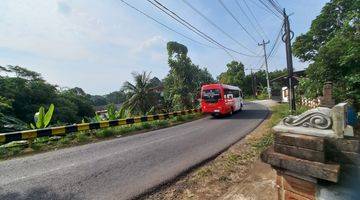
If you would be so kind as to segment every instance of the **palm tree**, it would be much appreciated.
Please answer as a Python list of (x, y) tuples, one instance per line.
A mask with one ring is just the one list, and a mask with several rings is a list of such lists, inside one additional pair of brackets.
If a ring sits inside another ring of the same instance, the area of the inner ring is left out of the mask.
[(140, 74), (141, 73), (133, 72), (132, 74), (134, 78), (134, 84), (131, 83), (127, 81), (124, 83), (123, 88), (124, 92), (126, 92), (128, 99), (124, 102), (123, 107), (129, 109), (131, 113), (143, 114), (143, 115), (147, 113), (148, 111), (152, 109), (153, 106), (157, 104), (156, 95), (156, 94), (153, 89), (153, 84), (152, 86), (150, 75), (152, 73), (146, 73), (145, 71)]

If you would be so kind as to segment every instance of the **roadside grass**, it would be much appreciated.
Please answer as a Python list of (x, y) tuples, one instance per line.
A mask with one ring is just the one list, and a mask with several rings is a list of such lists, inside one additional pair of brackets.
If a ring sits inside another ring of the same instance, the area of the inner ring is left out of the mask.
[(5, 144), (0, 146), (0, 160), (10, 158), (15, 156), (22, 155), (34, 152), (39, 152), (51, 150), (84, 144), (92, 142), (100, 141), (106, 139), (124, 136), (132, 134), (140, 133), (149, 131), (168, 127), (191, 121), (197, 119), (201, 118), (202, 114), (198, 113), (183, 116), (179, 116), (164, 120), (159, 120), (148, 122), (142, 122), (133, 124), (107, 128), (97, 130), (83, 131), (72, 133), (62, 136), (46, 137), (42, 137), (36, 138), (32, 141), (18, 141)]
[(245, 96), (244, 99), (246, 101), (252, 101), (259, 100), (263, 100), (267, 99), (267, 96), (265, 95), (266, 96), (262, 95), (258, 95), (257, 97), (251, 96)]
[(284, 118), (289, 115), (298, 115), (310, 109), (309, 107), (297, 105), (297, 109), (295, 113), (291, 113), (290, 109), (288, 104), (280, 104), (271, 108), (271, 116), (269, 120), (268, 126), (268, 130), (261, 139), (253, 142), (252, 146), (257, 152), (261, 152), (273, 144), (274, 140), (274, 133), (271, 128), (277, 124)]

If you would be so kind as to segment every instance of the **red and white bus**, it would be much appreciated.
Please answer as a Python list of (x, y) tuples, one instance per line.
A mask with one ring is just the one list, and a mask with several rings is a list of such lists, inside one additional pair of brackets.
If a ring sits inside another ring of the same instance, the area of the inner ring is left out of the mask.
[(203, 85), (201, 89), (201, 108), (203, 113), (208, 113), (214, 116), (220, 115), (233, 114), (235, 111), (242, 110), (243, 104), (244, 104), (243, 99), (243, 95), (241, 89), (235, 86), (228, 85), (222, 84), (209, 84), (207, 85)]

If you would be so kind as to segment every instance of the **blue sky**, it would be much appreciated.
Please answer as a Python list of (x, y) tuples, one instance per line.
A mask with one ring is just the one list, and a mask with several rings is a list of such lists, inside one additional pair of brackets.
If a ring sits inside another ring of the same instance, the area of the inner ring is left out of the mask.
[[(132, 79), (131, 72), (151, 71), (153, 76), (164, 78), (168, 72), (166, 45), (167, 41), (177, 41), (187, 46), (189, 50), (189, 55), (193, 62), (202, 67), (207, 67), (214, 77), (226, 70), (226, 64), (233, 59), (221, 49), (202, 46), (166, 29), (126, 6), (118, 0), (9, 0), (2, 0), (0, 7), (1, 16), (0, 21), (0, 65), (19, 65), (41, 73), (48, 82), (64, 87), (81, 87), (89, 94), (105, 94), (119, 89), (124, 81)], [(241, 28), (221, 6), (217, 0), (186, 0), (233, 37), (256, 53), (262, 54), (262, 50)], [(320, 12), (322, 8), (328, 0), (278, 0), (281, 6), (286, 8), (288, 13), (292, 13), (291, 20), (292, 29), (296, 36), (307, 31), (312, 21)], [(244, 53), (250, 52), (232, 41), (202, 18), (180, 0), (160, 0), (163, 4), (225, 46)], [(269, 51), (281, 26), (282, 21), (265, 11), (258, 0), (245, 0), (254, 13), (264, 31), (270, 40)], [(172, 28), (202, 43), (210, 44), (160, 12), (145, 0), (126, 0), (128, 2)], [(237, 17), (255, 39), (260, 41), (262, 39), (256, 32), (246, 18), (240, 11), (234, 0), (222, 0), (225, 4)], [(269, 71), (286, 67), (284, 44), (281, 42), (275, 54), (269, 61)], [(257, 57), (249, 57), (233, 54), (237, 60), (243, 62), (246, 68), (259, 68), (263, 62)], [(294, 58), (294, 69), (302, 69), (308, 65)], [(242, 7), (246, 8), (242, 0), (238, 0)]]

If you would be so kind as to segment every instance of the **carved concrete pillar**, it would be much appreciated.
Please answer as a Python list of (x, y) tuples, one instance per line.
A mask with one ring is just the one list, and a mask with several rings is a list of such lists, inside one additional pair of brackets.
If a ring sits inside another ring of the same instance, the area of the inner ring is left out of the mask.
[[(277, 178), (276, 182), (279, 200), (290, 199), (298, 200), (323, 199), (350, 199), (360, 193), (360, 189), (352, 189), (344, 190), (347, 181), (341, 173), (347, 174), (349, 166), (360, 166), (360, 148), (359, 139), (354, 137), (352, 130), (346, 124), (346, 103), (335, 105), (332, 109), (325, 107), (320, 107), (309, 110), (297, 116), (289, 116), (285, 118), (277, 125), (273, 128), (275, 132), (275, 138), (274, 145), (261, 154), (261, 159), (272, 166), (277, 172)], [(360, 171), (358, 167), (354, 167), (359, 171), (359, 177), (355, 179), (360, 186)]]

